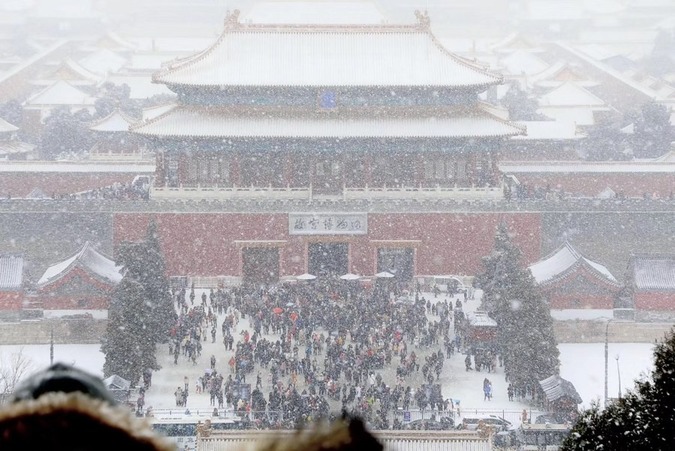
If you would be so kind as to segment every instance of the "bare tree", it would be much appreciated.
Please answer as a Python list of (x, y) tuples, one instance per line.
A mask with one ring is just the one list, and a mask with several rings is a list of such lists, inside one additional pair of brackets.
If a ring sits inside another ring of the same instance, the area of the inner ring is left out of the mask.
[(32, 360), (23, 353), (23, 348), (17, 352), (13, 353), (7, 358), (0, 354), (0, 404), (2, 404), (14, 391), (19, 382), (26, 376), (32, 372), (33, 364)]

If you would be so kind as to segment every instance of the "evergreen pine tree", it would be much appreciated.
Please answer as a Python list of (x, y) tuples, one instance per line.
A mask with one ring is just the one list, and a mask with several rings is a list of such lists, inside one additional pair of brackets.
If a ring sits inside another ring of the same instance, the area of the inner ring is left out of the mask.
[(169, 289), (169, 282), (166, 276), (165, 263), (159, 241), (156, 223), (153, 220), (148, 227), (145, 243), (144, 268), (141, 280), (146, 290), (146, 294), (152, 314), (153, 324), (156, 341), (160, 343), (166, 342), (169, 336), (169, 331), (172, 325), (175, 323), (176, 315)]
[(129, 380), (133, 385), (137, 382), (145, 369), (159, 369), (155, 354), (155, 343), (152, 336), (148, 334), (147, 319), (147, 312), (144, 287), (137, 281), (130, 277), (125, 276), (113, 293), (108, 313), (108, 322), (101, 350), (105, 355), (103, 371), (105, 377), (115, 374)]
[(671, 450), (675, 441), (675, 408), (675, 336), (672, 331), (666, 340), (655, 347), (655, 368), (648, 379), (637, 382), (635, 390), (603, 410), (596, 403), (580, 416), (562, 447), (563, 450), (589, 449), (624, 450)]
[(484, 291), (482, 306), (497, 323), (497, 340), (505, 363), (505, 373), (513, 385), (521, 389), (528, 387), (532, 390), (538, 389), (538, 381), (559, 373), (559, 353), (553, 330), (553, 325), (549, 307), (544, 301), (529, 270), (520, 266), (520, 251), (510, 239), (507, 226), (502, 222), (498, 227), (495, 239), (495, 245), (491, 254), (483, 258), (485, 272), (478, 276), (478, 283)]
[(106, 357), (104, 368), (104, 375), (117, 374), (135, 383), (142, 371), (149, 369), (159, 369), (155, 356), (156, 344), (167, 341), (170, 327), (175, 323), (175, 313), (169, 291), (169, 285), (165, 273), (165, 266), (157, 235), (156, 226), (153, 221), (148, 228), (148, 232), (145, 240), (137, 243), (123, 243), (119, 249), (117, 262), (124, 267), (125, 275), (114, 293), (109, 310), (109, 321), (102, 350)]

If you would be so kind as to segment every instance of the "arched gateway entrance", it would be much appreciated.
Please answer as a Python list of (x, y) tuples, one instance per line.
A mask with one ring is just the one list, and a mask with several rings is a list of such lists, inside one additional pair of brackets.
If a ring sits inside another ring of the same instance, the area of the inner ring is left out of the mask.
[(337, 276), (345, 274), (349, 272), (349, 244), (342, 242), (317, 242), (315, 243), (308, 243), (308, 272), (317, 276)]

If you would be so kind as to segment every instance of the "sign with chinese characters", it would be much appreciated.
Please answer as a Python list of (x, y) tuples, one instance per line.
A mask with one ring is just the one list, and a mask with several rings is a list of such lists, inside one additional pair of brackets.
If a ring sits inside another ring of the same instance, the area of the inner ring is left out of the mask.
[(362, 235), (367, 233), (367, 213), (289, 213), (289, 235)]

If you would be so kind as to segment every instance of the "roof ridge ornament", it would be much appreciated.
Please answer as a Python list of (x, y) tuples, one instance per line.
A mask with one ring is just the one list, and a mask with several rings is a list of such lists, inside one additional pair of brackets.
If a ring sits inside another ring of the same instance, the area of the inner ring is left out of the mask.
[(430, 18), (428, 12), (429, 11), (423, 10), (425, 11), (415, 10), (415, 15), (417, 19), (418, 23), (417, 25), (420, 30), (429, 30), (430, 28)]
[(224, 22), (225, 30), (235, 30), (241, 28), (241, 23), (239, 22), (240, 10), (235, 8), (232, 12), (227, 11), (226, 17)]

